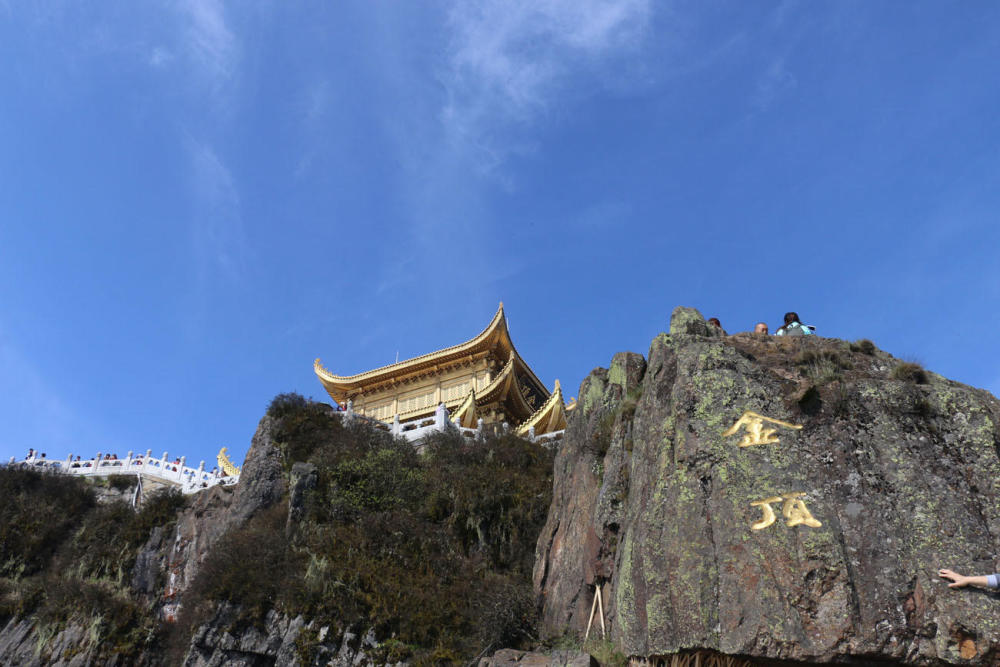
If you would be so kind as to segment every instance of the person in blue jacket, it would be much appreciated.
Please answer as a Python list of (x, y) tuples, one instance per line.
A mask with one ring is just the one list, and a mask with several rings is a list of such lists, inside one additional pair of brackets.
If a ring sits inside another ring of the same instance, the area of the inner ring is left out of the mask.
[(782, 336), (788, 335), (789, 336), (814, 335), (813, 327), (801, 324), (799, 316), (796, 312), (787, 312), (784, 317), (784, 324), (776, 331), (775, 335)]

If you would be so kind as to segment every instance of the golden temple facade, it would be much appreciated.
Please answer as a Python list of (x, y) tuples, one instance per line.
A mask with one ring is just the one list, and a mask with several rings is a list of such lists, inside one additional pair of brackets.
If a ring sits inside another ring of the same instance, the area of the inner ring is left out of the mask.
[(508, 423), (520, 435), (541, 435), (565, 428), (567, 410), (558, 380), (550, 393), (518, 353), (511, 340), (501, 301), (495, 316), (482, 332), (466, 342), (431, 353), (351, 376), (338, 376), (326, 369), (318, 358), (314, 363), (314, 371), (332, 399), (342, 405), (351, 400), (354, 412), (389, 423), (393, 422), (398, 414), (399, 422), (408, 422), (432, 416), (440, 403), (445, 405), (453, 422), (466, 428), (475, 428), (481, 418), (484, 424)]

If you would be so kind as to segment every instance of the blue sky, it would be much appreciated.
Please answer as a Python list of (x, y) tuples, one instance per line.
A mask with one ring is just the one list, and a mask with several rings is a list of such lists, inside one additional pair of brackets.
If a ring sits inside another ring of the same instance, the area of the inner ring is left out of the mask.
[(478, 333), (503, 299), (516, 346), (545, 383), (560, 379), (571, 396), (585, 375), (620, 350), (645, 351), (676, 305), (695, 306), (734, 333), (796, 309), (825, 336), (871, 339), (884, 349), (959, 381), (998, 392), (1000, 150), (1000, 6), (994, 3), (816, 2), (746, 3), (555, 0), (466, 3), (66, 2), (0, 0), (0, 416), (0, 453), (4, 460), (34, 447), (54, 456), (149, 450), (211, 461), (224, 444), (241, 461), (265, 406), (280, 391), (326, 397), (311, 368), (317, 356), (334, 372), (350, 374), (457, 343)]

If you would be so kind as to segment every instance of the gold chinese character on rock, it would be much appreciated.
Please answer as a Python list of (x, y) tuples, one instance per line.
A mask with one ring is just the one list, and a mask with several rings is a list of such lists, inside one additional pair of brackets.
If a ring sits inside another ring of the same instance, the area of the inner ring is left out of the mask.
[(750, 525), (752, 530), (761, 530), (773, 524), (777, 518), (770, 504), (783, 501), (782, 510), (782, 515), (786, 520), (786, 524), (790, 527), (801, 525), (817, 528), (822, 526), (821, 522), (812, 516), (802, 499), (806, 494), (802, 492), (784, 493), (779, 496), (772, 496), (749, 504), (760, 507), (762, 511), (762, 518)]
[(736, 434), (742, 426), (747, 428), (742, 440), (738, 444), (742, 447), (765, 444), (777, 444), (780, 439), (776, 436), (777, 428), (765, 428), (764, 421), (783, 427), (798, 430), (802, 430), (802, 426), (764, 416), (751, 411), (745, 411), (732, 427), (724, 431), (722, 435), (728, 437)]
[(776, 520), (776, 516), (770, 504), (783, 500), (781, 496), (775, 496), (758, 501), (750, 503), (753, 506), (760, 506), (763, 513), (762, 519), (750, 525), (752, 530), (761, 530), (773, 524)]
[(783, 494), (784, 502), (782, 509), (782, 513), (787, 525), (792, 527), (800, 524), (816, 528), (821, 527), (822, 524), (812, 516), (801, 497), (807, 495), (803, 492)]

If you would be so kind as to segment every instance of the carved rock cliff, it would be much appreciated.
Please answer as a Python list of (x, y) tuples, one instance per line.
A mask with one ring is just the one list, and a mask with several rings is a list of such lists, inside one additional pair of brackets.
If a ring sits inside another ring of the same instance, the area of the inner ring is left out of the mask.
[(668, 333), (653, 340), (647, 358), (631, 353), (616, 354), (609, 368), (594, 370), (581, 386), (579, 403), (555, 459), (553, 503), (538, 542), (534, 579), (547, 633), (583, 632), (600, 585), (611, 639), (625, 655), (647, 659), (704, 651), (744, 658), (760, 664), (781, 661), (923, 664), (996, 664), (1000, 657), (1000, 598), (983, 590), (950, 590), (936, 574), (942, 566), (973, 573), (995, 572), (1000, 544), (1000, 402), (987, 392), (956, 383), (878, 350), (867, 340), (854, 343), (817, 337), (722, 336), (693, 309), (677, 308)]

